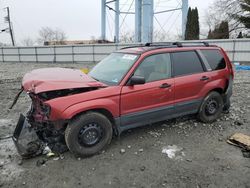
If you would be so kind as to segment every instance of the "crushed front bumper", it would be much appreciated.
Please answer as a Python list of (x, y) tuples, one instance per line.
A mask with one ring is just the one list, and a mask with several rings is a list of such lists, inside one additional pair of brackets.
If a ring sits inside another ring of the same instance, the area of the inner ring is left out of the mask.
[(30, 158), (39, 155), (43, 152), (45, 145), (38, 137), (35, 130), (32, 127), (29, 123), (26, 117), (22, 114), (20, 114), (20, 116), (12, 138), (19, 154), (24, 158)]

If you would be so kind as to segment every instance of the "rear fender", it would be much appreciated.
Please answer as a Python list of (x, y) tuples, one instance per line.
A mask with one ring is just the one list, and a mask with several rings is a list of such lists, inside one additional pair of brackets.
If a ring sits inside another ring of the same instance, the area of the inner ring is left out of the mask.
[(220, 80), (215, 80), (207, 83), (205, 87), (204, 86), (202, 92), (201, 90), (201, 95), (205, 97), (206, 95), (207, 97), (208, 93), (214, 90), (218, 90), (218, 89), (222, 91), (222, 93), (225, 93), (225, 90), (227, 82), (225, 79), (218, 79)]

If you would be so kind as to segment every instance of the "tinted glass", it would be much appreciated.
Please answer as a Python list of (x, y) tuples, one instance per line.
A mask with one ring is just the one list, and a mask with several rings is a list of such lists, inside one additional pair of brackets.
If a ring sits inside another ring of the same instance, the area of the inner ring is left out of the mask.
[(141, 76), (145, 78), (146, 82), (150, 82), (160, 80), (166, 79), (171, 77), (171, 62), (170, 55), (169, 53), (165, 53), (163, 54), (158, 54), (150, 56), (145, 58), (141, 64), (139, 66), (135, 72), (134, 75), (139, 76)]
[(186, 52), (177, 52), (172, 54), (173, 59), (174, 73), (175, 76), (186, 75), (195, 73), (199, 73), (204, 71), (200, 60), (195, 51), (188, 51)]
[(212, 69), (213, 70), (217, 70), (224, 69), (226, 66), (225, 60), (224, 58), (219, 51), (220, 50), (201, 50), (207, 60), (209, 64)]

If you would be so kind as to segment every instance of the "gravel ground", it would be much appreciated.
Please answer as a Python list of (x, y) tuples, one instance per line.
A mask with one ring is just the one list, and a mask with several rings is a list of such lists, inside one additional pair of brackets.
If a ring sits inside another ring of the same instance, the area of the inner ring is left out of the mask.
[[(6, 139), (0, 140), (0, 187), (28, 187), (32, 188), (41, 187), (47, 188), (54, 187), (112, 187), (116, 188), (121, 187), (166, 187), (170, 188), (183, 187), (193, 188), (214, 187), (230, 187), (245, 188), (250, 187), (250, 158), (244, 158), (240, 149), (226, 143), (227, 138), (234, 133), (239, 132), (250, 135), (250, 128), (249, 124), (250, 120), (250, 72), (244, 71), (237, 72), (234, 85), (234, 93), (232, 99), (232, 107), (229, 114), (223, 114), (219, 120), (212, 124), (204, 124), (199, 122), (193, 117), (185, 117), (155, 124), (125, 132), (121, 135), (120, 139), (114, 138), (109, 148), (101, 154), (88, 158), (81, 159), (74, 157), (69, 151), (59, 158), (55, 157), (49, 158), (42, 156), (27, 160), (21, 160), (15, 149), (11, 139)], [(1, 63), (0, 68), (0, 137), (1, 138), (11, 135), (17, 121), (20, 112), (25, 112), (29, 105), (29, 98), (23, 93), (14, 109), (10, 111), (8, 109), (20, 87), (21, 78), (27, 72), (36, 68), (52, 66), (83, 68), (83, 65), (77, 64), (7, 64)], [(175, 156), (173, 151), (176, 151)], [(46, 162), (41, 165), (38, 164)]]

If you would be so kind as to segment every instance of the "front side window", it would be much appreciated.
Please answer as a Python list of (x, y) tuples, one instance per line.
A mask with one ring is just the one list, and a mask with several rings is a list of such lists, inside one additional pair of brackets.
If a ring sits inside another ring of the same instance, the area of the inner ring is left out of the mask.
[(88, 75), (95, 79), (108, 85), (118, 85), (122, 79), (135, 62), (138, 58), (138, 55), (132, 54), (116, 53), (112, 53), (107, 57), (100, 62), (90, 71)]
[(138, 67), (135, 72), (134, 75), (144, 77), (146, 82), (150, 82), (160, 80), (166, 79), (171, 77), (171, 63), (170, 54), (168, 53), (162, 53), (164, 54), (160, 54), (152, 55), (150, 56), (145, 58)]
[(178, 52), (172, 53), (174, 71), (174, 75), (177, 76), (187, 75), (192, 74), (204, 72), (201, 62), (195, 51), (186, 51), (184, 52)]
[(207, 60), (212, 70), (218, 70), (226, 68), (226, 63), (224, 58), (220, 52), (219, 50), (201, 50), (201, 51)]

